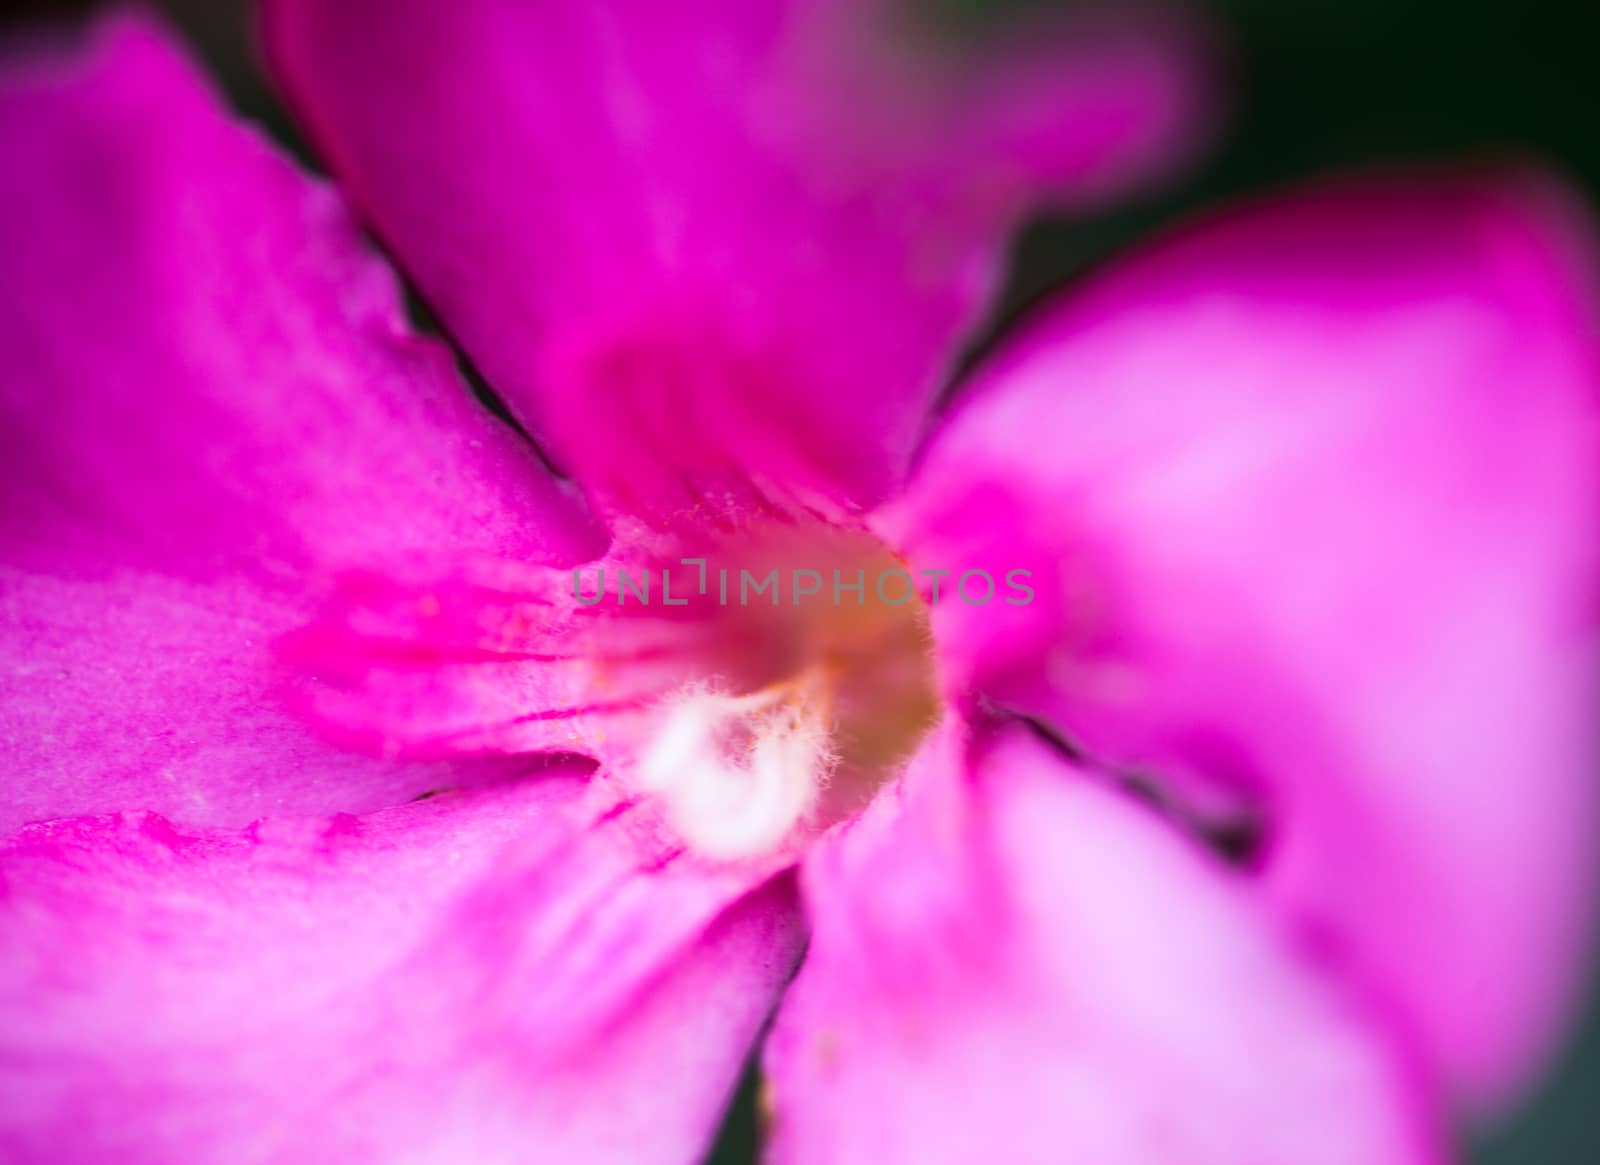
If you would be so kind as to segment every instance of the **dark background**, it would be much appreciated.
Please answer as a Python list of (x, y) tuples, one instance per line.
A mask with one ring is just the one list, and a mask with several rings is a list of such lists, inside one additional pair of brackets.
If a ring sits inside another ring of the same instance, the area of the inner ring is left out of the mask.
[[(1600, 28), (1591, 16), (1599, 0), (1200, 0), (1214, 15), (1230, 48), (1233, 103), (1219, 147), (1184, 178), (1157, 195), (1090, 220), (1035, 223), (1017, 246), (1014, 276), (997, 327), (1046, 291), (1113, 255), (1151, 229), (1197, 206), (1341, 167), (1513, 152), (1552, 163), (1600, 203)], [(1600, 1157), (1600, 1006), (1591, 1005), (1587, 1022), (1543, 1087), (1515, 1117), (1474, 1138), (1473, 1165), (1581, 1165)], [(262, 121), (297, 150), (306, 152), (259, 77), (242, 0), (163, 0), (246, 114)], [(749, 1073), (712, 1157), (714, 1165), (751, 1161), (756, 1139), (755, 1082)], [(932, 0), (938, 15), (957, 35), (970, 35), (1018, 4), (1045, 5), (1049, 0)], [(80, 0), (0, 2), (5, 18), (68, 14), (93, 6)]]

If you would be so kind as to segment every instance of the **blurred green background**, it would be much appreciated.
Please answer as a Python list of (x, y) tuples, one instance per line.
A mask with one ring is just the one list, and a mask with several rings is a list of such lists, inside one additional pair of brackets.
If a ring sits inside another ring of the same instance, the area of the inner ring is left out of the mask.
[[(1014, 276), (997, 327), (1045, 292), (1103, 261), (1153, 228), (1199, 206), (1294, 179), (1349, 166), (1515, 152), (1554, 164), (1600, 202), (1600, 101), (1597, 97), (1593, 0), (1279, 0), (1199, 0), (1217, 25), (1230, 52), (1231, 109), (1218, 147), (1177, 183), (1140, 201), (1087, 221), (1046, 221), (1033, 225), (1016, 247)], [(1581, 1165), (1600, 1156), (1600, 1006), (1591, 1005), (1587, 1020), (1540, 1091), (1511, 1119), (1473, 1139), (1473, 1165)], [(162, 0), (227, 86), (238, 106), (304, 154), (303, 147), (262, 81), (254, 60), (244, 0)], [(748, 1074), (710, 1160), (725, 1165), (754, 1159), (757, 1126), (754, 1072)], [(957, 35), (972, 35), (1019, 5), (1044, 6), (1050, 0), (932, 0), (937, 18)], [(7, 18), (67, 14), (93, 6), (83, 0), (14, 0), (1, 8)], [(1574, 927), (1594, 927), (1591, 920), (1573, 919)]]

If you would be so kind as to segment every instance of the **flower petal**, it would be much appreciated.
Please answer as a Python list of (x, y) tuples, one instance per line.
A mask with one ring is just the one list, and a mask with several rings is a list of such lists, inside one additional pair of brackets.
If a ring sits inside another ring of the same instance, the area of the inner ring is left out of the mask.
[[(437, 757), (491, 753), (563, 752), (617, 760), (617, 746), (628, 752), (617, 718), (652, 708), (692, 680), (698, 653), (715, 641), (716, 628), (703, 609), (586, 606), (574, 597), (575, 572), (511, 562), (454, 560), (430, 574), (418, 562), (415, 575), (353, 570), (337, 578), (315, 620), (280, 642), (280, 656), (300, 677), (288, 691), (295, 706), (333, 740), (388, 756)], [(603, 564), (586, 573), (590, 591)]]
[(1094, 1162), (1098, 1165), (1234, 1165), (1238, 1162), (1373, 1165), (1439, 1160), (1422, 1106), (1365, 1016), (1310, 965), (1256, 905), (1242, 879), (1166, 828), (1153, 814), (1048, 755), (1034, 742), (1013, 738), (964, 778), (957, 758), (926, 752), (906, 781), (904, 797), (832, 839), (806, 862), (803, 887), (814, 931), (803, 968), (785, 999), (768, 1044), (775, 1162)]
[(990, 368), (929, 450), (901, 522), (914, 555), (948, 565), (1033, 569), (1036, 602), (1010, 609), (942, 605), (937, 622), (952, 668), (1001, 703), (1050, 720), (1101, 762), (1152, 772), (1181, 798), (1253, 803), (1269, 829), (1260, 877), (1290, 918), (1396, 1005), (1435, 1062), (1470, 1099), (1490, 1099), (1523, 1080), (1560, 1026), (1584, 947), (1593, 853), (1597, 501), (1600, 494), (1600, 391), (1586, 238), (1563, 193), (1534, 174), (1376, 178), (1284, 197), (1187, 230), (1049, 308)]
[(1004, 233), (1027, 203), (1045, 195), (1115, 186), (1169, 159), (1196, 103), (1190, 39), (1171, 29), (1092, 29), (1065, 43), (1033, 39), (1027, 52), (956, 71), (910, 52), (890, 53), (883, 4), (710, 0), (664, 6), (637, 0), (581, 4), (275, 1), (266, 5), (266, 44), (280, 80), (337, 173), (496, 387), (597, 498), (614, 508), (659, 516), (697, 504), (746, 505), (751, 476), (866, 501), (881, 495), (902, 469), (928, 399), (995, 277)]
[(272, 639), (310, 617), (322, 573), (420, 552), (485, 552), (548, 562), (593, 553), (597, 533), (516, 436), (475, 405), (441, 347), (410, 335), (393, 278), (367, 250), (340, 202), (227, 117), (158, 28), (130, 15), (102, 22), (77, 46), (11, 50), (0, 78), (0, 144), (10, 177), (0, 192), (0, 250), (9, 257), (0, 308), (0, 708), (8, 786), (0, 831), (32, 819), (138, 806), (204, 824), (240, 824), (266, 811), (365, 810), (468, 779), (466, 771), (338, 760), (273, 705)]
[(449, 794), (359, 818), (263, 821), (241, 833), (183, 830), (150, 813), (32, 825), (0, 849), (0, 1155), (10, 1162), (370, 1162), (689, 1161), (708, 1140), (758, 1029), (792, 967), (797, 945), (792, 887), (782, 880), (742, 899), (743, 886), (662, 861), (643, 868), (622, 816), (586, 821), (582, 778), (548, 773), (542, 780)]

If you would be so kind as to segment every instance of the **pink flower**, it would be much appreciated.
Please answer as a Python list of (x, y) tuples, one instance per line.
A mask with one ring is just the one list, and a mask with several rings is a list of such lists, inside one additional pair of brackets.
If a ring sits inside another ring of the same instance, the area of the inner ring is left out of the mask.
[(469, 397), (443, 349), (408, 330), (397, 289), (339, 200), (225, 115), (158, 28), (115, 17), (75, 45), (10, 51), (0, 83), (3, 427), (4, 822), (0, 854), (0, 1157), (9, 1162), (691, 1161), (705, 1148), (744, 1061), (759, 1042), (774, 1162), (1415, 1163), (1446, 1158), (1450, 1114), (1505, 1100), (1543, 1060), (1573, 998), (1591, 886), (1598, 408), (1591, 256), (1582, 218), (1554, 182), (1523, 171), (1376, 177), (1287, 194), (1190, 225), (1039, 309), (942, 411), (929, 407), (992, 292), (1006, 235), (1028, 207), (1101, 197), (1171, 162), (1200, 97), (1184, 34), (1097, 26), (937, 67), (876, 27), (875, 6), (840, 2), (557, 5), (273, 2), (263, 25), (276, 72), (347, 193), (572, 485)]

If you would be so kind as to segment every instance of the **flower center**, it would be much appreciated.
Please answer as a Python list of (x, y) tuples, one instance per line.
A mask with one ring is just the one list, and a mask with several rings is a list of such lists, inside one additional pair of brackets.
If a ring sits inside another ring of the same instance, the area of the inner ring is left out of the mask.
[(656, 554), (646, 566), (616, 567), (610, 578), (580, 572), (582, 600), (611, 615), (670, 620), (693, 647), (676, 656), (681, 678), (670, 693), (643, 712), (626, 779), (660, 806), (668, 823), (687, 845), (711, 858), (736, 859), (780, 852), (859, 812), (908, 759), (939, 713), (926, 603), (898, 559), (867, 531), (822, 524), (719, 539), (674, 562)]

